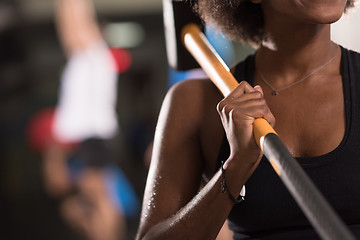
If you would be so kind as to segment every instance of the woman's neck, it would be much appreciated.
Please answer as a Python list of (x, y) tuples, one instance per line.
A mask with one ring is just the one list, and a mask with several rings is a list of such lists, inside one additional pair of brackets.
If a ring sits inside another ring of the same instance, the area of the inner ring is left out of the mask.
[(296, 26), (284, 23), (281, 27), (272, 28), (268, 27), (266, 31), (264, 40), (256, 55), (256, 65), (259, 70), (267, 75), (274, 76), (281, 76), (282, 81), (289, 83), (304, 76), (307, 73), (320, 66), (325, 63), (335, 55), (338, 48), (330, 39), (330, 25), (310, 25)]

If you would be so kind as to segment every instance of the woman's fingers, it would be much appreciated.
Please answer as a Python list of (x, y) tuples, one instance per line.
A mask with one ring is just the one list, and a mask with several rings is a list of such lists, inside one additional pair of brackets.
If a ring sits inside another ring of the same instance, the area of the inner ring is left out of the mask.
[(241, 81), (238, 85), (228, 96), (228, 97), (232, 98), (236, 98), (244, 94), (245, 93), (249, 93), (254, 91), (254, 88), (246, 81)]
[[(271, 126), (274, 127), (275, 125), (275, 118), (271, 111), (270, 110), (267, 105), (267, 103), (265, 103), (267, 107), (267, 111), (266, 109), (264, 116), (261, 117), (268, 121)], [(254, 91), (255, 90), (259, 92), (264, 96), (264, 94), (261, 86), (257, 85), (254, 87)]]
[(257, 84), (254, 88), (254, 90), (255, 90), (259, 92), (263, 95), (264, 95), (263, 92), (262, 87), (258, 85)]
[(252, 120), (256, 118), (263, 118), (267, 120), (273, 127), (275, 123), (275, 119), (273, 115), (269, 109), (263, 96), (263, 92), (260, 86), (255, 86), (254, 88), (249, 84), (247, 82), (243, 81), (225, 98), (218, 103), (217, 109), (220, 115), (224, 114), (227, 116), (231, 114), (234, 119), (241, 119)]

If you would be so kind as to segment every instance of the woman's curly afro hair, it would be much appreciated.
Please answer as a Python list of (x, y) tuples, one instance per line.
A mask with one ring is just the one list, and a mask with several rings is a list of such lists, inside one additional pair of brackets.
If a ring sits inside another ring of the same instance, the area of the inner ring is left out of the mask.
[[(258, 44), (262, 42), (264, 31), (264, 22), (262, 10), (260, 4), (255, 4), (250, 0), (198, 0), (195, 7), (202, 19), (206, 21), (213, 22), (231, 39)], [(345, 10), (354, 6), (354, 0), (348, 0), (346, 6)]]

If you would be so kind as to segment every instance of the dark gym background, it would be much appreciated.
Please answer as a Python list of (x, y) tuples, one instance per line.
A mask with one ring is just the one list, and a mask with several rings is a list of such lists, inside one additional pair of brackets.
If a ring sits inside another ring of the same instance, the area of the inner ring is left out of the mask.
[[(1, 188), (0, 195), (0, 239), (32, 239), (41, 240), (80, 239), (60, 218), (55, 200), (48, 197), (44, 191), (40, 171), (40, 157), (29, 149), (25, 134), (26, 126), (30, 116), (42, 108), (56, 104), (60, 75), (66, 60), (58, 41), (53, 20), (53, 0), (0, 0), (0, 184)], [(144, 32), (144, 41), (136, 47), (129, 48), (133, 61), (130, 69), (119, 77), (118, 88), (118, 110), (122, 142), (118, 144), (121, 151), (118, 163), (133, 184), (138, 195), (141, 200), (147, 170), (144, 161), (144, 151), (151, 141), (159, 108), (167, 87), (167, 66), (162, 23), (161, 0), (94, 0), (98, 18), (101, 23), (114, 22), (131, 22), (140, 24)], [(129, 239), (133, 239), (137, 225), (136, 220), (129, 225)]]

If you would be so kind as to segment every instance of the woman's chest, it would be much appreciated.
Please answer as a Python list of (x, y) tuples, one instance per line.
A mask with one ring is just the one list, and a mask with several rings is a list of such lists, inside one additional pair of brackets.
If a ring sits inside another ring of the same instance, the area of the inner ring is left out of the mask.
[[(252, 232), (277, 229), (299, 227), (310, 227), (310, 224), (280, 179), (272, 168), (269, 162), (264, 158), (246, 184), (246, 200), (234, 208), (230, 215), (230, 220), (242, 229), (243, 232)], [(345, 222), (350, 223), (359, 223), (360, 217), (360, 209), (357, 204), (360, 200), (360, 187), (359, 183), (360, 179), (360, 149), (347, 148), (336, 153), (316, 158), (302, 158), (298, 160), (307, 174), (334, 209)]]
[(346, 123), (346, 114), (341, 85), (339, 89), (328, 90), (323, 92), (314, 90), (306, 92), (291, 92), (287, 93), (282, 96), (271, 96), (267, 98), (268, 105), (276, 120), (274, 128), (293, 156), (298, 157), (320, 156), (332, 151), (341, 143), (345, 135)]

